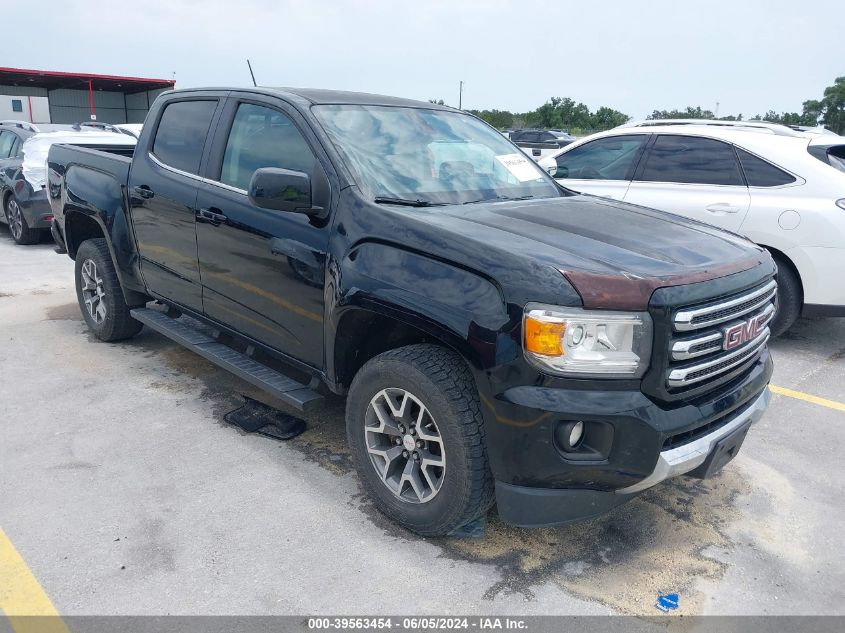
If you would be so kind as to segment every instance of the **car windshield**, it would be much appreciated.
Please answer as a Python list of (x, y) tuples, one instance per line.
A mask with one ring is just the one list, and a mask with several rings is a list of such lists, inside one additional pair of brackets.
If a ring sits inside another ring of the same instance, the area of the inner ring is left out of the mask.
[(424, 204), (458, 204), (488, 200), (556, 197), (562, 194), (547, 174), (500, 134), (473, 117), (459, 112), (411, 107), (347, 105), (317, 105), (312, 109), (338, 150), (351, 164), (358, 185), (374, 199), (389, 198)]

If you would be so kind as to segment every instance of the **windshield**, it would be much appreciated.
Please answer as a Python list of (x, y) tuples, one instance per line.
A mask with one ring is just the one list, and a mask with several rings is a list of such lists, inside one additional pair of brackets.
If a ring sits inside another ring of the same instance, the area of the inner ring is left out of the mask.
[(456, 112), (409, 107), (346, 105), (318, 105), (312, 109), (337, 148), (350, 163), (359, 186), (373, 198), (390, 198), (434, 204), (454, 204), (499, 199), (557, 197), (561, 194), (548, 175), (500, 134), (471, 116)]

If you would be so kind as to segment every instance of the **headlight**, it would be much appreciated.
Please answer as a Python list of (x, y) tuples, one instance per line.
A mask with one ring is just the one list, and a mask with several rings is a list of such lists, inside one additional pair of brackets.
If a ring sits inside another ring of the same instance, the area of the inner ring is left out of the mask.
[(531, 363), (547, 373), (576, 377), (639, 378), (644, 374), (648, 366), (652, 343), (652, 321), (647, 312), (618, 312), (567, 308), (538, 304), (528, 304), (525, 309), (523, 324), (525, 356)]

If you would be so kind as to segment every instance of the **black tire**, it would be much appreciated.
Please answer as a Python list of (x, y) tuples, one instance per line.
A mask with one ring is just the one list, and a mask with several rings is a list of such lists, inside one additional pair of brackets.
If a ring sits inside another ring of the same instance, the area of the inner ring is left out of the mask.
[(775, 257), (774, 260), (777, 266), (777, 282), (778, 286), (777, 303), (777, 310), (770, 326), (770, 330), (773, 337), (781, 336), (793, 325), (800, 315), (803, 303), (803, 297), (802, 288), (799, 277), (792, 266), (779, 257)]
[(19, 245), (30, 245), (38, 243), (43, 235), (40, 229), (30, 229), (26, 221), (26, 219), (14, 195), (9, 195), (4, 204), (4, 211), (12, 239)]
[[(88, 326), (99, 340), (108, 342), (122, 340), (132, 337), (142, 329), (143, 324), (131, 317), (105, 239), (87, 239), (79, 248), (76, 255), (75, 272), (77, 296), (82, 314)], [(102, 312), (98, 312), (95, 318), (86, 302), (86, 296), (90, 298), (89, 292), (97, 293), (99, 298), (92, 302), (98, 307), (102, 304)], [(90, 262), (94, 265), (94, 277), (100, 281), (91, 289)]]
[[(483, 421), (475, 381), (463, 359), (452, 351), (434, 345), (418, 344), (391, 350), (372, 359), (359, 370), (351, 385), (346, 410), (347, 435), (354, 463), (363, 486), (381, 512), (400, 525), (422, 536), (443, 536), (487, 512), (494, 500), (494, 481), (488, 463)], [(427, 408), (436, 424), (445, 457), (438, 491), (426, 502), (410, 502), (402, 498), (382, 480), (370, 459), (365, 431), (366, 417), (372, 399), (385, 389), (406, 390)]]

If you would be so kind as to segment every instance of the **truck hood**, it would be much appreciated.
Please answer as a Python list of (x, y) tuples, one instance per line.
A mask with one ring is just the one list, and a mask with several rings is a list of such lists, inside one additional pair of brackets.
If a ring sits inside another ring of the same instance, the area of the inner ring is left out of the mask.
[(562, 198), (482, 203), (437, 209), (432, 215), (439, 216), (462, 234), (511, 253), (533, 258), (558, 269), (575, 287), (587, 307), (626, 309), (644, 309), (655, 288), (704, 281), (750, 269), (770, 259), (764, 250), (742, 237), (711, 226), (652, 209), (589, 195), (577, 195)]

